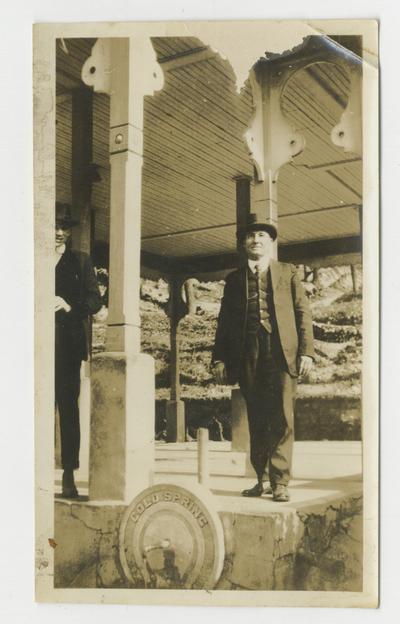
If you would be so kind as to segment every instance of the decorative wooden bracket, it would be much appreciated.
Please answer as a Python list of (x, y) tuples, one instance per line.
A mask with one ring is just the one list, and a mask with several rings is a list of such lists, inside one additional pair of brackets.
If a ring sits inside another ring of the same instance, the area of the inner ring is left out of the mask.
[(129, 37), (98, 39), (94, 45), (91, 54), (82, 67), (82, 80), (96, 92), (108, 94), (110, 99), (110, 158), (111, 172), (110, 205), (110, 268), (109, 311), (106, 344), (107, 351), (138, 354), (140, 350), (140, 328), (139, 295), (140, 269), (141, 199), (143, 154), (144, 97), (153, 95), (155, 91), (163, 87), (163, 73), (157, 62), (155, 53), (149, 37), (134, 36)]
[(81, 73), (82, 81), (96, 92), (102, 93), (111, 94), (112, 72), (111, 49), (111, 43), (110, 39), (98, 39), (92, 49), (91, 55), (85, 62), (82, 68)]
[(250, 73), (250, 82), (252, 87), (254, 111), (250, 126), (245, 135), (249, 151), (256, 169), (258, 182), (266, 180), (267, 171), (271, 171), (273, 181), (276, 181), (279, 169), (286, 163), (291, 161), (294, 157), (303, 151), (305, 147), (305, 139), (288, 121), (282, 112), (281, 105), (281, 95), (285, 81), (279, 76), (270, 75), (264, 71), (258, 75), (253, 67)]
[(361, 113), (362, 91), (362, 73), (360, 64), (352, 64), (350, 67), (350, 92), (347, 106), (341, 117), (340, 122), (331, 130), (331, 139), (334, 144), (342, 148), (346, 152), (351, 152), (362, 156), (362, 117)]
[(261, 60), (250, 70), (249, 79), (252, 88), (254, 111), (249, 128), (245, 135), (246, 141), (256, 169), (258, 181), (265, 181), (267, 173), (272, 183), (276, 182), (279, 168), (304, 150), (305, 144), (304, 137), (288, 122), (281, 109), (281, 98), (284, 87), (288, 80), (298, 71), (315, 63), (328, 62), (342, 66), (350, 75), (350, 91), (347, 106), (339, 123), (332, 129), (331, 138), (333, 143), (343, 148), (345, 152), (351, 152), (361, 155), (362, 147), (362, 128), (361, 111), (362, 89), (362, 60), (360, 56), (347, 50), (327, 37), (316, 37), (312, 36), (305, 39), (303, 45), (287, 54), (278, 55), (270, 54), (267, 60)]
[[(93, 46), (91, 55), (83, 65), (81, 73), (82, 81), (89, 86), (96, 92), (112, 94), (119, 76), (119, 68), (115, 63), (113, 53), (121, 40), (109, 38), (105, 39), (99, 38)], [(155, 52), (149, 37), (132, 37), (130, 41), (130, 49), (129, 54), (133, 53), (132, 64), (140, 67), (140, 71), (136, 70), (135, 75), (135, 84), (129, 85), (139, 96), (152, 95), (163, 87), (164, 79), (163, 73), (157, 61)]]

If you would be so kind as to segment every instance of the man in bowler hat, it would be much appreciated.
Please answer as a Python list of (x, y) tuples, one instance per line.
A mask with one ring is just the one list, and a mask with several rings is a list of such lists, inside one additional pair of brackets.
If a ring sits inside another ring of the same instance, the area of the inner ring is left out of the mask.
[(55, 254), (55, 398), (60, 417), (61, 455), (63, 471), (62, 486), (62, 496), (66, 498), (76, 498), (78, 494), (74, 479), (74, 470), (79, 467), (80, 431), (78, 400), (80, 391), (80, 374), (81, 362), (88, 359), (88, 340), (85, 326), (89, 316), (99, 311), (102, 304), (94, 270), (90, 258), (86, 253), (72, 250), (70, 246), (71, 228), (79, 223), (71, 218), (70, 205), (56, 202)]
[(288, 485), (291, 475), (294, 417), (293, 413), (297, 379), (308, 374), (312, 368), (314, 355), (312, 321), (307, 298), (294, 266), (276, 261), (272, 258), (273, 244), (277, 237), (277, 228), (251, 212), (245, 226), (238, 231), (238, 238), (244, 249), (247, 259), (245, 265), (227, 276), (217, 327), (213, 357), (214, 373), (217, 383), (239, 384), (246, 402), (250, 441), (250, 460), (257, 476), (257, 483), (251, 488), (243, 491), (241, 495), (254, 497), (272, 493), (273, 501), (284, 502), (289, 500)]

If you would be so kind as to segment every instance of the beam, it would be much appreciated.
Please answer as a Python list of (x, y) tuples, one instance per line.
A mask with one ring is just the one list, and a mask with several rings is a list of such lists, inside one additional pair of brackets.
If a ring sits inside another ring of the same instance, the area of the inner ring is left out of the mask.
[(328, 239), (322, 239), (313, 241), (283, 244), (279, 248), (279, 259), (284, 262), (302, 263), (306, 260), (311, 260), (317, 258), (340, 256), (348, 254), (359, 254), (362, 250), (361, 236), (348, 236), (348, 237)]
[(337, 210), (348, 209), (353, 209), (359, 211), (362, 205), (355, 203), (351, 203), (349, 204), (342, 204), (336, 205), (317, 208), (304, 211), (298, 211), (279, 215), (279, 222), (283, 219), (290, 218), (290, 217), (299, 216), (306, 217), (310, 215), (314, 215), (318, 213), (324, 213)]
[(180, 275), (184, 277), (195, 277), (197, 273), (220, 271), (230, 269), (238, 265), (239, 257), (237, 253), (222, 254), (213, 256), (186, 257), (173, 257), (167, 258), (146, 252), (141, 251), (141, 263), (144, 270), (148, 269), (158, 271), (160, 275)]
[[(141, 255), (143, 271), (147, 268), (158, 272), (162, 275), (172, 274), (194, 277), (203, 274), (222, 274), (237, 267), (240, 261), (238, 253), (230, 253), (206, 256), (190, 257), (179, 257), (167, 258), (142, 251)], [(301, 264), (307, 261), (312, 263), (316, 260), (320, 261), (324, 256), (329, 257), (332, 263), (335, 256), (360, 255), (362, 250), (361, 236), (348, 236), (341, 238), (333, 238), (280, 244), (278, 250), (279, 261)]]
[(159, 60), (159, 64), (161, 65), (164, 72), (174, 70), (190, 64), (197, 63), (214, 58), (218, 55), (208, 47), (200, 47), (194, 49), (182, 52)]
[[(141, 238), (142, 243), (165, 239), (170, 239), (183, 236), (190, 234), (196, 234), (203, 233), (208, 231), (235, 227), (238, 228), (245, 222), (246, 211), (250, 206), (250, 188), (247, 192), (243, 187), (239, 191), (237, 188), (237, 222), (232, 222), (214, 225), (162, 233), (145, 236)], [(348, 204), (342, 204), (322, 207), (314, 209), (308, 209), (279, 215), (279, 220), (295, 216), (302, 216), (306, 217), (318, 213), (327, 212), (337, 210), (341, 210), (345, 208), (360, 210), (361, 205), (357, 203), (352, 203)]]
[(150, 269), (151, 271), (155, 271), (161, 275), (167, 276), (171, 274), (175, 274), (178, 273), (179, 264), (176, 258), (168, 257), (151, 253), (143, 250), (141, 252), (141, 266), (145, 269)]
[(308, 170), (330, 170), (334, 168), (362, 163), (362, 159), (359, 157), (345, 159), (314, 165), (306, 165), (308, 164), (295, 165), (298, 167), (304, 168)]
[(196, 228), (192, 228), (170, 232), (165, 232), (158, 234), (143, 236), (141, 240), (144, 241), (151, 241), (180, 236), (212, 230), (221, 229), (236, 226), (236, 222), (230, 222), (228, 223), (220, 224), (200, 227)]

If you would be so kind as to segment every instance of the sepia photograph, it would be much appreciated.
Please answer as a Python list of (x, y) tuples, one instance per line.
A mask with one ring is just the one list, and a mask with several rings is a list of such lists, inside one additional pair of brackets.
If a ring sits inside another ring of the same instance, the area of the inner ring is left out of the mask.
[(34, 120), (36, 593), (38, 602), (102, 602), (132, 604), (376, 607), (378, 602), (378, 338), (379, 330), (378, 23), (373, 20), (314, 20), (35, 24), (33, 31)]

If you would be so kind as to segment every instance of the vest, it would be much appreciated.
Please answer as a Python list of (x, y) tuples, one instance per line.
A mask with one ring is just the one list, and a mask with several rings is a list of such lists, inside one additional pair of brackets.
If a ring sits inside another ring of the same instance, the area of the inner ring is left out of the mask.
[(248, 272), (248, 296), (247, 319), (247, 325), (246, 329), (248, 333), (257, 333), (261, 324), (270, 335), (276, 328), (275, 312), (274, 308), (270, 269), (259, 274), (258, 281), (255, 274), (249, 269)]

